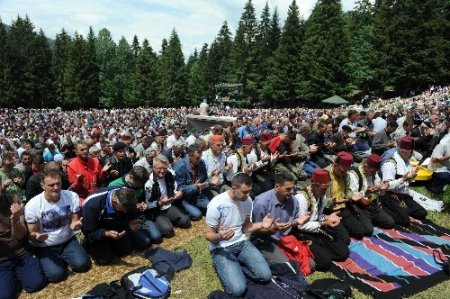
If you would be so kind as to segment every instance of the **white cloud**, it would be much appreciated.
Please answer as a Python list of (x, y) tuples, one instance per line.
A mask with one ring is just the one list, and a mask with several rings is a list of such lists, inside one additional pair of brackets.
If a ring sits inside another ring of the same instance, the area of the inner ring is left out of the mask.
[[(130, 43), (135, 33), (141, 42), (146, 37), (155, 51), (159, 51), (162, 39), (170, 36), (172, 29), (176, 28), (181, 40), (185, 55), (190, 55), (195, 48), (199, 48), (205, 43), (211, 43), (226, 19), (232, 32), (234, 32), (247, 0), (142, 0), (109, 0), (80, 0), (76, 1), (64, 0), (1, 0), (0, 5), (0, 16), (5, 24), (10, 24), (18, 15), (23, 16), (28, 15), (37, 30), (42, 28), (48, 37), (52, 38), (64, 28), (70, 35), (77, 31), (86, 36), (91, 25), (96, 33), (103, 28), (107, 28), (112, 34), (113, 38), (117, 41), (124, 35)], [(271, 11), (277, 6), (282, 23), (285, 19), (291, 0), (254, 0), (253, 1), (258, 19), (264, 6), (267, 1)], [(308, 18), (317, 0), (297, 0), (302, 18)], [(343, 0), (343, 10), (353, 9), (354, 0)]]

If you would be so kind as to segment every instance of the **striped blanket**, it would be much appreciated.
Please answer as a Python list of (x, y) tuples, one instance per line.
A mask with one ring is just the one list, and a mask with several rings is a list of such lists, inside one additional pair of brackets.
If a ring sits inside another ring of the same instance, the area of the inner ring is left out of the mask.
[(359, 241), (353, 239), (350, 245), (350, 256), (346, 261), (334, 263), (331, 271), (338, 277), (346, 281), (362, 292), (378, 298), (399, 298), (417, 293), (450, 278), (443, 270), (443, 266), (435, 256), (445, 258), (442, 254), (450, 255), (450, 230), (438, 226), (433, 224), (412, 219), (412, 224), (407, 228), (401, 228), (388, 230), (375, 228), (373, 236), (367, 237)]

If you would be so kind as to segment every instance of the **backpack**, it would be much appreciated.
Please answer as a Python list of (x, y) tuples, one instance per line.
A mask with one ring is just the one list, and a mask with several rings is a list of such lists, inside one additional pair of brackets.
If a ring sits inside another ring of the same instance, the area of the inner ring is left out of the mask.
[(330, 278), (329, 279), (319, 279), (313, 282), (307, 289), (306, 293), (303, 298), (308, 299), (316, 298), (317, 299), (337, 299), (354, 298), (352, 295), (352, 291), (350, 285), (342, 280)]
[(159, 274), (156, 270), (151, 268), (152, 267), (144, 266), (127, 273), (121, 278), (121, 286), (129, 292), (136, 298), (149, 299), (160, 299), (169, 298), (171, 290), (170, 283), (166, 276)]

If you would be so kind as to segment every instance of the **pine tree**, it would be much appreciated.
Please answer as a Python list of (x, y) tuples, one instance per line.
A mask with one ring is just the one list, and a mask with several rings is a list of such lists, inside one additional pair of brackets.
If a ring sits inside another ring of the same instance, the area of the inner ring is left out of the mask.
[(213, 84), (222, 83), (227, 81), (232, 71), (230, 59), (232, 46), (233, 45), (232, 36), (231, 32), (226, 21), (223, 24), (215, 41), (215, 48), (217, 49), (219, 60), (220, 60), (218, 70), (218, 80)]
[(120, 103), (114, 103), (118, 92), (114, 82), (114, 79), (117, 72), (116, 61), (116, 50), (117, 46), (112, 39), (111, 33), (105, 28), (104, 28), (98, 32), (98, 36), (96, 40), (96, 50), (99, 68), (100, 90), (100, 95), (99, 102), (101, 106), (109, 108), (114, 106)]
[(53, 88), (55, 91), (55, 106), (62, 106), (65, 101), (65, 77), (66, 69), (69, 58), (69, 51), (71, 44), (71, 38), (63, 28), (60, 33), (56, 35), (56, 37), (53, 49), (52, 70), (54, 81), (55, 79)]
[(131, 48), (132, 46), (132, 51), (135, 59), (136, 58), (137, 58), (139, 53), (141, 49), (138, 38), (136, 35), (134, 35), (132, 44)]
[(319, 0), (313, 10), (311, 15), (305, 25), (305, 41), (302, 53), (302, 62), (304, 63), (305, 81), (301, 87), (301, 94), (304, 99), (315, 100), (325, 98), (335, 94), (340, 94), (342, 95), (347, 93), (346, 87), (348, 83), (348, 72), (346, 68), (350, 51), (349, 46), (349, 38), (345, 28), (345, 23), (340, 0)]
[(295, 0), (294, 0), (289, 7), (287, 18), (283, 28), (280, 41), (279, 46), (271, 60), (270, 74), (263, 87), (262, 98), (269, 104), (285, 105), (299, 98), (297, 91), (302, 77), (302, 71), (299, 54), (302, 48), (303, 36), (303, 23), (299, 16), (299, 11)]
[(33, 53), (36, 34), (34, 31), (34, 27), (28, 17), (27, 15), (25, 18), (18, 17), (11, 25), (6, 45), (5, 57), (6, 63), (6, 82), (7, 102), (12, 106), (33, 107), (35, 99), (34, 91), (35, 75), (33, 72)]
[(161, 72), (162, 76), (161, 78), (162, 98), (166, 106), (176, 107), (189, 104), (187, 101), (187, 97), (186, 93), (187, 89), (187, 82), (184, 58), (179, 37), (174, 28), (171, 34), (169, 41), (166, 46), (163, 41), (161, 60)]
[(262, 93), (263, 95), (263, 87), (268, 75), (269, 75), (270, 71), (269, 59), (270, 59), (273, 53), (270, 40), (272, 31), (271, 28), (270, 10), (267, 2), (262, 12), (256, 36), (255, 55), (255, 62), (254, 67), (256, 75), (255, 82), (256, 80), (256, 87), (259, 100), (263, 100)]
[(34, 98), (37, 100), (33, 103), (33, 107), (45, 107), (54, 106), (55, 92), (53, 88), (54, 86), (54, 79), (52, 71), (52, 52), (47, 38), (41, 28), (35, 40), (33, 47), (34, 53), (32, 61), (34, 77)]
[(133, 89), (133, 83), (132, 79), (133, 69), (134, 64), (133, 59), (133, 52), (131, 47), (127, 41), (123, 36), (119, 41), (116, 53), (116, 72), (114, 80), (114, 84), (117, 88), (117, 92), (115, 100), (116, 104), (127, 107), (132, 106), (136, 106), (136, 100), (135, 96), (132, 91)]
[(7, 34), (5, 26), (2, 22), (1, 17), (0, 19), (0, 105), (3, 107), (8, 106), (9, 104), (7, 97), (6, 86), (6, 59), (5, 54), (6, 52)]
[(356, 3), (355, 9), (347, 14), (348, 18), (348, 30), (351, 37), (351, 46), (348, 64), (347, 65), (349, 72), (349, 90), (360, 90), (366, 92), (377, 89), (376, 80), (376, 72), (371, 66), (370, 62), (373, 58), (375, 54), (373, 46), (373, 28), (372, 21), (373, 9), (370, 0), (361, 0)]
[(87, 83), (86, 87), (85, 100), (87, 104), (87, 107), (98, 107), (99, 103), (100, 91), (100, 83), (99, 74), (100, 70), (97, 59), (96, 46), (96, 38), (92, 27), (90, 27), (88, 36), (86, 42), (85, 46), (86, 46), (84, 53), (83, 60), (85, 67), (83, 76)]
[(278, 11), (277, 8), (275, 8), (271, 19), (270, 26), (269, 39), (268, 37), (269, 43), (268, 47), (271, 53), (272, 53), (276, 50), (277, 50), (281, 36), (281, 29)]
[(76, 32), (70, 47), (68, 61), (65, 70), (65, 84), (64, 88), (65, 94), (64, 108), (79, 109), (87, 106), (86, 97), (89, 83), (87, 79), (84, 77), (85, 63), (84, 59), (86, 50), (86, 42), (83, 36)]
[(255, 79), (256, 81), (256, 75), (254, 71), (256, 38), (257, 26), (258, 26), (255, 14), (255, 9), (251, 0), (248, 0), (245, 6), (239, 22), (232, 48), (231, 57), (231, 63), (233, 67), (233, 72), (228, 81), (235, 83), (243, 83), (244, 97), (254, 99), (257, 95)]
[(135, 81), (137, 92), (137, 102), (144, 104), (146, 106), (158, 106), (158, 73), (157, 56), (153, 51), (147, 39), (145, 39), (139, 52), (138, 56), (136, 60), (136, 81)]

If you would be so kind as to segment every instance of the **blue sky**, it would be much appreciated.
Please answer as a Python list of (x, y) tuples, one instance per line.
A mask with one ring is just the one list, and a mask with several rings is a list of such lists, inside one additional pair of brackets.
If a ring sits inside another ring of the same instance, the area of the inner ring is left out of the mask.
[[(191, 55), (195, 48), (200, 49), (204, 42), (211, 43), (225, 20), (227, 20), (232, 33), (234, 33), (245, 4), (248, 0), (126, 0), (0, 0), (0, 17), (4, 23), (9, 24), (19, 15), (23, 16), (28, 15), (37, 30), (43, 29), (48, 38), (53, 38), (63, 27), (71, 36), (76, 31), (86, 36), (88, 30), (91, 25), (96, 33), (101, 29), (106, 27), (110, 30), (116, 43), (123, 35), (131, 43), (133, 37), (136, 33), (141, 43), (146, 37), (155, 51), (159, 51), (162, 39), (170, 36), (171, 31), (174, 27), (180, 36), (185, 56)], [(272, 12), (275, 6), (279, 11), (281, 22), (284, 22), (291, 0), (253, 0), (258, 19), (264, 6), (267, 1)], [(297, 0), (302, 17), (307, 18), (310, 14), (317, 0)], [(354, 8), (354, 0), (342, 0), (344, 11)]]

